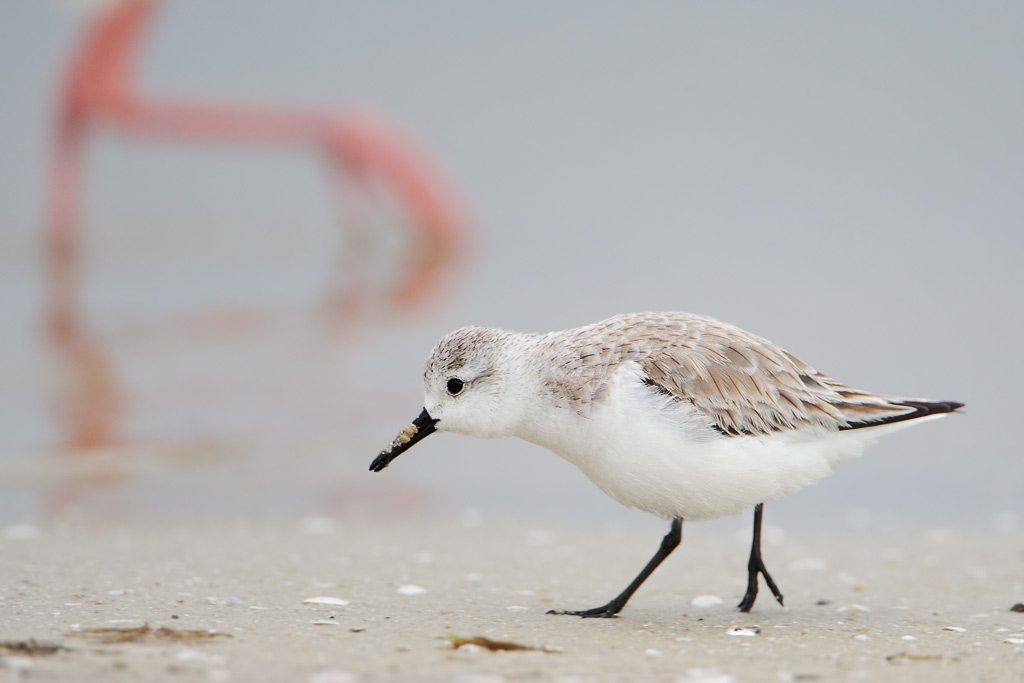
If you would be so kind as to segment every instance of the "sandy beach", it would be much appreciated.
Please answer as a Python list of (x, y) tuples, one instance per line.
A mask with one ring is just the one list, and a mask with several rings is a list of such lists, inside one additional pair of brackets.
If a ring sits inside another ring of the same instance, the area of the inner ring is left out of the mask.
[[(1024, 553), (1024, 456), (1013, 425), (1021, 423), (1024, 182), (1024, 3), (589, 3), (89, 2), (0, 2), (4, 107), (0, 131), (0, 683), (200, 681), (207, 683), (538, 682), (1024, 681)], [(669, 523), (620, 507), (569, 462), (525, 440), (434, 435), (378, 475), (369, 464), (424, 407), (423, 362), (439, 338), (468, 324), (545, 334), (639, 311), (689, 311), (732, 323), (772, 342), (836, 381), (868, 392), (966, 403), (960, 414), (889, 437), (815, 485), (766, 504), (763, 559), (786, 598), (781, 607), (764, 587), (751, 614), (738, 613), (751, 541), (750, 514), (684, 527), (680, 546), (613, 620), (546, 615), (549, 610), (595, 608), (619, 593), (653, 555)]]
[[(659, 524), (588, 524), (559, 520), (488, 519), (474, 512), (425, 518), (306, 518), (280, 523), (227, 522), (166, 524), (7, 526), (0, 565), (0, 662), (9, 680), (182, 681), (308, 681), (312, 683), (419, 680), (487, 683), (518, 680), (589, 681), (643, 680), (686, 681), (970, 680), (1015, 681), (1024, 677), (1024, 615), (1010, 609), (1024, 598), (1024, 554), (1009, 536), (949, 529), (887, 534), (852, 530), (792, 530), (766, 542), (766, 561), (785, 595), (784, 609), (764, 589), (750, 615), (735, 611), (746, 575), (743, 539), (687, 529), (682, 547), (639, 591), (618, 619), (590, 620), (544, 614), (548, 609), (592, 607), (618, 592), (646, 560), (660, 537)], [(531, 649), (496, 651), (477, 645), (453, 646), (453, 639), (484, 638)]]

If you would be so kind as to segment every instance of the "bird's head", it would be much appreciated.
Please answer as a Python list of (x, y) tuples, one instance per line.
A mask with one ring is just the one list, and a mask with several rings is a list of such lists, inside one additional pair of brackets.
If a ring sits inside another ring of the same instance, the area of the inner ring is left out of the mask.
[(395, 458), (434, 431), (445, 431), (485, 438), (513, 435), (522, 415), (518, 387), (522, 380), (516, 371), (518, 358), (512, 347), (521, 335), (501, 330), (471, 326), (462, 328), (447, 335), (437, 343), (427, 360), (424, 375), (425, 392), (423, 412), (397, 436), (390, 446), (379, 454), (369, 469), (381, 471)]

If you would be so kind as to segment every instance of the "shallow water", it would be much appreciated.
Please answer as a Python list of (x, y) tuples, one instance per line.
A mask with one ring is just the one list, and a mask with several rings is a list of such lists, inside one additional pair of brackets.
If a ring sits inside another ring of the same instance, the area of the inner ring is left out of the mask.
[[(81, 289), (74, 334), (49, 335), (40, 311), (8, 304), (17, 332), (3, 357), (5, 433), (0, 461), (0, 517), (9, 520), (228, 517), (276, 519), (312, 514), (341, 515), (358, 511), (394, 515), (469, 509), (489, 514), (554, 512), (568, 517), (609, 518), (632, 515), (603, 496), (577, 470), (538, 447), (515, 440), (479, 441), (453, 435), (435, 435), (378, 475), (366, 471), (371, 459), (420, 410), (422, 358), (444, 328), (431, 315), (378, 310), (338, 315), (325, 292), (330, 273), (282, 256), (269, 279), (259, 247), (243, 241), (227, 266), (204, 254), (177, 276), (183, 258), (151, 252), (95, 255)], [(901, 434), (856, 462), (841, 465), (839, 475), (769, 508), (768, 520), (784, 524), (839, 523), (861, 528), (909, 522), (929, 526), (969, 523), (1017, 525), (1013, 486), (982, 466), (997, 460), (976, 458), (970, 478), (958, 467), (930, 469), (927, 479), (921, 478), (922, 451), (973, 427), (970, 413)], [(20, 276), (12, 299), (24, 302), (46, 280), (40, 267), (33, 280)], [(327, 232), (322, 244), (303, 245), (312, 254), (339, 247)], [(451, 292), (432, 305), (460, 308)], [(140, 271), (153, 274), (143, 288), (133, 286)], [(734, 518), (722, 528), (744, 528), (747, 521)], [(193, 226), (196, 235), (208, 235), (215, 226)], [(453, 272), (456, 283), (471, 281), (468, 275)]]
[(63, 334), (53, 334), (39, 218), (49, 157), (52, 83), (78, 27), (43, 5), (0, 10), (12, 36), (5, 82), (12, 115), (2, 119), (4, 193), (0, 216), (0, 518), (13, 522), (74, 515), (112, 519), (126, 516), (329, 514), (355, 507), (407, 515), (426, 508), (559, 511), (586, 517), (627, 515), (569, 465), (529, 444), (435, 436), (379, 475), (365, 472), (370, 461), (421, 408), (421, 362), (441, 334), (469, 322), (535, 331), (569, 327), (634, 310), (686, 310), (718, 316), (776, 341), (822, 371), (866, 390), (966, 401), (966, 414), (897, 434), (816, 487), (769, 506), (766, 519), (806, 523), (857, 519), (881, 526), (907, 519), (926, 525), (1007, 523), (1024, 514), (1016, 389), (1024, 373), (1018, 341), (1024, 335), (1020, 174), (1022, 95), (1004, 85), (1024, 68), (1016, 7), (983, 15), (953, 8), (894, 14), (880, 6), (811, 15), (789, 9), (740, 21), (724, 8), (662, 7), (627, 13), (604, 5), (582, 27), (573, 13), (551, 7), (544, 16), (484, 15), (472, 4), (454, 3), (443, 22), (428, 8), (366, 11), (315, 6), (295, 22), (288, 3), (268, 4), (239, 31), (229, 5), (207, 13), (204, 3), (185, 0), (167, 5), (140, 68), (147, 90), (172, 97), (217, 95), (231, 101), (372, 103), (421, 139), (473, 208), (474, 229), (466, 260), (441, 274), (439, 289), (419, 308), (397, 308), (388, 294), (413, 265), (403, 227), (387, 215), (374, 217), (372, 246), (357, 249), (330, 209), (319, 163), (300, 154), (187, 146), (102, 134), (91, 143), (79, 271)]

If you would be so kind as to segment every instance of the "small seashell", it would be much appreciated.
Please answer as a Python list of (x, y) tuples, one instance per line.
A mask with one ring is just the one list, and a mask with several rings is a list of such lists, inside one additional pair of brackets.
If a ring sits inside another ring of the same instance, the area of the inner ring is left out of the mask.
[(758, 635), (760, 632), (759, 626), (733, 626), (726, 633), (726, 635), (737, 636), (746, 636), (750, 637)]
[(528, 607), (524, 606), (515, 605), (511, 606), (507, 606), (507, 611), (519, 613), (528, 611)]
[(902, 642), (903, 641), (915, 641), (918, 639), (917, 638), (911, 635), (905, 635), (901, 637)]
[(315, 625), (321, 626), (326, 625), (336, 626), (340, 625), (339, 622), (332, 620), (314, 620), (309, 623)]
[(966, 630), (965, 628), (953, 626), (947, 626), (942, 630), (957, 632), (965, 632)]
[(414, 585), (403, 585), (398, 588), (397, 591), (400, 594), (410, 596), (415, 595), (419, 595), (427, 593), (427, 589)]
[(340, 598), (324, 596), (320, 596), (318, 597), (313, 597), (302, 600), (303, 604), (318, 604), (323, 605), (344, 606), (349, 604), (349, 602)]
[(868, 641), (871, 639), (865, 634), (859, 634), (855, 636), (854, 635), (853, 639), (859, 641)]

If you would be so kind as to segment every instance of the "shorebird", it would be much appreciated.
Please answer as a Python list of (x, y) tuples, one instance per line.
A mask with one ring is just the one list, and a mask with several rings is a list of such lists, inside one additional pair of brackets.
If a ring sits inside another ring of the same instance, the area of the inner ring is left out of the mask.
[(544, 334), (527, 334), (474, 326), (458, 329), (437, 342), (426, 363), (424, 409), (369, 466), (375, 473), (431, 433), (445, 431), (485, 438), (516, 436), (549, 449), (581, 469), (602, 490), (620, 503), (671, 520), (671, 527), (654, 556), (626, 589), (606, 604), (592, 609), (548, 612), (586, 617), (615, 617), (650, 574), (680, 543), (683, 520), (708, 520), (754, 508), (753, 535), (747, 571), (747, 590), (737, 608), (746, 613), (754, 606), (761, 574), (780, 605), (784, 598), (761, 559), (760, 538), (764, 503), (812, 484), (831, 473), (833, 464), (856, 456), (881, 437), (908, 426), (956, 411), (963, 403), (881, 395), (850, 388), (822, 374), (769, 341), (711, 317), (681, 313), (642, 313), (617, 316), (583, 327)]

